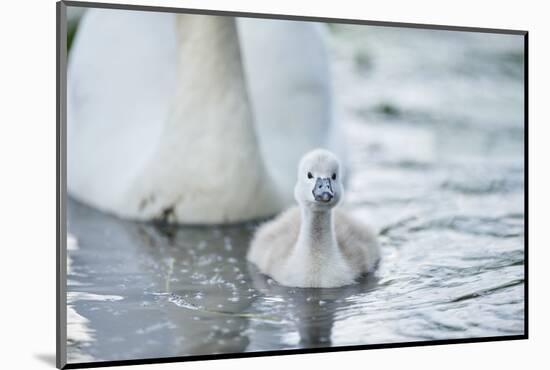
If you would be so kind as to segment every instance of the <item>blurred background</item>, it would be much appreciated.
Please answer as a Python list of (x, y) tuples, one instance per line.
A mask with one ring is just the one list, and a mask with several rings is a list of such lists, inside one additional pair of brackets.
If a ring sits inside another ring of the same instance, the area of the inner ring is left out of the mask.
[[(350, 160), (350, 182), (346, 189), (346, 200), (354, 215), (378, 228), (384, 256), (375, 274), (359, 284), (343, 289), (286, 289), (257, 273), (243, 258), (256, 224), (204, 228), (132, 223), (108, 216), (74, 201), (68, 202), (68, 362), (78, 362), (349, 345), (524, 334), (524, 43), (523, 36), (404, 28), (327, 24), (337, 117), (346, 133)], [(77, 31), (80, 9), (69, 8), (68, 45)]]

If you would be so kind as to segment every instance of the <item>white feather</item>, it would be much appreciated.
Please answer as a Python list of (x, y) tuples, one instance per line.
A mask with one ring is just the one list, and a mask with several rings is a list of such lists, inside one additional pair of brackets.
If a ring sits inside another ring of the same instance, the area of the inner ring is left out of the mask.
[(180, 223), (224, 223), (263, 217), (283, 209), (292, 199), (291, 185), (295, 180), (294, 164), (301, 155), (316, 146), (326, 146), (333, 122), (327, 57), (320, 25), (311, 23), (246, 19), (238, 19), (239, 36), (231, 18), (101, 9), (93, 9), (84, 14), (69, 57), (68, 86), (68, 190), (73, 197), (100, 209), (124, 217), (146, 220), (161, 217)]

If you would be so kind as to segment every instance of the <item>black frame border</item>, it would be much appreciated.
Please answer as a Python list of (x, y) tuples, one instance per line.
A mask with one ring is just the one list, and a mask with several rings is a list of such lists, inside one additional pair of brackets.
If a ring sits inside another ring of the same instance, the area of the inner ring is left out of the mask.
[[(60, 369), (71, 369), (180, 362), (287, 355), (366, 350), (371, 349), (397, 348), (520, 340), (529, 339), (529, 314), (528, 253), (529, 247), (528, 198), (528, 148), (529, 126), (528, 121), (529, 99), (529, 74), (528, 31), (521, 30), (471, 27), (366, 20), (249, 12), (138, 5), (62, 0), (56, 3), (56, 149), (56, 239), (57, 243), (56, 254), (56, 367)], [(67, 40), (66, 36), (67, 28), (66, 10), (67, 6), (76, 7), (194, 14), (270, 19), (276, 19), (362, 25), (468, 32), (520, 35), (524, 37), (524, 256), (524, 334), (518, 335), (404, 342), (313, 348), (202, 355), (183, 356), (75, 363), (66, 363), (66, 235), (66, 140)]]

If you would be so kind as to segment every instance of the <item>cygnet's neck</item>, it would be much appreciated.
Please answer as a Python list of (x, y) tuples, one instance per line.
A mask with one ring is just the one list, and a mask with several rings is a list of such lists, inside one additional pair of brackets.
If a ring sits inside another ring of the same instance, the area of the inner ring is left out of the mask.
[(338, 252), (338, 248), (335, 234), (333, 218), (333, 213), (331, 209), (323, 210), (313, 210), (305, 206), (301, 206), (301, 223), (297, 246), (303, 252), (315, 255), (331, 256)]

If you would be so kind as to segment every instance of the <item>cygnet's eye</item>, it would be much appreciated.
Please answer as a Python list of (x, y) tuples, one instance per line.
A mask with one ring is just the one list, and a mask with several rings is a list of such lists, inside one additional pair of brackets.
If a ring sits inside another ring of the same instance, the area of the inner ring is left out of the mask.
[(313, 178), (313, 174), (312, 176), (311, 172), (309, 172), (307, 173), (308, 179), (312, 179)]
[(332, 176), (332, 180), (336, 180), (336, 173), (333, 173)]

